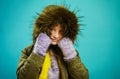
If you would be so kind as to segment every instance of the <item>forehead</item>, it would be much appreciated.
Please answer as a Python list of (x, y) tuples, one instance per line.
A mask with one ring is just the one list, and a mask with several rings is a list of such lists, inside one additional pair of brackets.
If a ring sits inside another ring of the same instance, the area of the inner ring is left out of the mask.
[(51, 28), (54, 29), (59, 30), (63, 30), (63, 27), (59, 24), (55, 25)]

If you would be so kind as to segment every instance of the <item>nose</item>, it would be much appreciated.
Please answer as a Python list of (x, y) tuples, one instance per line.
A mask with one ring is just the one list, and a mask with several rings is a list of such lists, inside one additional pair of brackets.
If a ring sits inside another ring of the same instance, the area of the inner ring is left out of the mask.
[(58, 38), (59, 36), (59, 32), (57, 30), (54, 34), (54, 37)]

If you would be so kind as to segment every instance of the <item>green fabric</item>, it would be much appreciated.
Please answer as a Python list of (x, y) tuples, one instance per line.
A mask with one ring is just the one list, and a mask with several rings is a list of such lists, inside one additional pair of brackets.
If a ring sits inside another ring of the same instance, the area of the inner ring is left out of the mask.
[[(26, 47), (22, 52), (22, 54), (19, 62), (18, 67), (16, 72), (17, 76), (18, 79), (38, 79), (39, 77), (39, 75), (41, 71), (43, 62), (44, 62), (44, 57), (38, 55), (33, 53), (32, 51), (33, 47), (33, 45)], [(62, 58), (62, 56), (58, 56), (58, 58), (60, 58), (61, 67), (60, 68), (60, 79), (88, 79), (88, 71), (84, 65), (81, 61), (79, 57), (80, 56), (77, 56), (71, 60), (69, 61), (64, 61)]]

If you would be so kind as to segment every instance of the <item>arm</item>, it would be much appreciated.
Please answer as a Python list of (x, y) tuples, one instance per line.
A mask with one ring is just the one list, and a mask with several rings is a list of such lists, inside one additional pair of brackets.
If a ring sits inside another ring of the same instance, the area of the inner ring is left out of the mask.
[[(22, 52), (22, 55), (19, 62), (17, 70), (16, 74), (17, 72), (17, 78), (20, 79), (37, 79), (35, 78), (39, 76), (39, 73), (41, 69), (44, 58), (42, 56), (38, 56), (38, 55), (33, 53), (34, 52), (30, 52), (31, 47), (29, 47), (25, 48)], [(28, 56), (28, 53), (32, 53), (31, 54)]]
[(77, 56), (72, 59), (68, 61), (66, 61), (68, 68), (68, 72), (73, 79), (88, 79), (89, 77), (88, 71), (86, 67), (84, 65), (80, 59), (80, 58), (81, 57)]
[[(21, 56), (17, 71), (17, 77), (20, 79), (34, 79), (38, 78), (39, 75), (42, 68), (42, 63), (43, 65), (44, 58), (46, 54), (46, 52), (51, 42), (51, 40), (46, 34), (40, 33), (39, 36), (38, 36), (35, 44), (33, 49), (33, 51), (31, 47), (25, 48), (22, 52), (22, 56)], [(29, 55), (27, 54), (32, 53)]]
[(88, 79), (88, 71), (87, 70), (81, 61), (78, 55), (77, 54), (77, 53), (74, 48), (72, 41), (68, 38), (64, 37), (66, 38), (61, 39), (58, 44), (58, 45), (61, 49), (63, 53), (63, 57), (64, 55), (63, 59), (66, 61), (68, 70), (69, 76), (73, 78), (71, 79)]

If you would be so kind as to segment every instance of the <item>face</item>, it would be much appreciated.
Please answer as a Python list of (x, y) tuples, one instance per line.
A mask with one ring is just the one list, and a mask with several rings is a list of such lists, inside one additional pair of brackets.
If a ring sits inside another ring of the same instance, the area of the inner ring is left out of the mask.
[(50, 33), (51, 33), (50, 37), (52, 41), (52, 44), (55, 45), (61, 40), (63, 36), (63, 32), (61, 27), (59, 23), (58, 25), (54, 26), (55, 27), (50, 28)]

